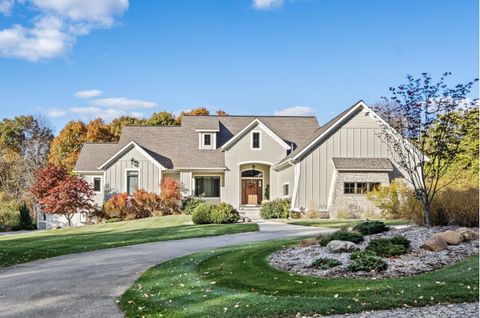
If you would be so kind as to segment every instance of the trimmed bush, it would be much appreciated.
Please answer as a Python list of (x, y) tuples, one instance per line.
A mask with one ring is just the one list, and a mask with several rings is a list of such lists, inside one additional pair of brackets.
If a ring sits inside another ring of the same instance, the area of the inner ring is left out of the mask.
[(227, 203), (221, 202), (223, 203), (217, 204), (211, 214), (212, 223), (220, 224), (233, 223), (237, 223), (240, 217), (238, 212), (233, 208), (233, 206)]
[(384, 222), (378, 221), (367, 221), (359, 224), (354, 227), (353, 230), (359, 232), (364, 235), (370, 235), (384, 232), (389, 230), (388, 226), (386, 226)]
[(314, 267), (324, 270), (325, 270), (338, 266), (342, 264), (339, 260), (330, 258), (318, 258), (313, 262), (311, 266)]
[(410, 244), (410, 241), (401, 236), (397, 236), (391, 239), (387, 238), (382, 238), (371, 240), (366, 248), (367, 251), (373, 251), (376, 255), (384, 257), (390, 257), (405, 254)]
[(24, 203), (19, 207), (20, 217), (20, 226), (25, 229), (32, 229), (33, 221), (28, 208), (26, 204)]
[(288, 199), (275, 199), (275, 200), (268, 202), (263, 203), (261, 209), (260, 214), (263, 219), (282, 218), (287, 218), (289, 215), (290, 204), (290, 200)]
[(182, 209), (185, 215), (191, 215), (195, 209), (198, 205), (205, 202), (203, 199), (195, 197), (186, 197), (182, 202)]
[(342, 231), (338, 231), (321, 238), (319, 242), (320, 246), (326, 246), (329, 242), (333, 240), (348, 241), (355, 243), (359, 243), (360, 242), (364, 239), (362, 234), (356, 232)]
[(194, 210), (192, 214), (192, 221), (196, 224), (210, 224), (213, 222), (212, 217), (213, 212), (215, 208), (215, 205), (211, 203), (204, 202), (204, 203), (199, 204)]
[(351, 256), (352, 263), (348, 266), (348, 270), (353, 272), (362, 271), (377, 271), (377, 272), (385, 270), (388, 266), (386, 262), (373, 252), (366, 250), (365, 251), (355, 252), (352, 253)]

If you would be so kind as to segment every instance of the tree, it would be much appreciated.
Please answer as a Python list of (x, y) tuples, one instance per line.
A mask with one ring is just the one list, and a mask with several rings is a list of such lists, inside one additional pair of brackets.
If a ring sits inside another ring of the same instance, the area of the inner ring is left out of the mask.
[(112, 120), (110, 124), (110, 129), (112, 133), (115, 137), (116, 141), (118, 141), (120, 137), (121, 133), (123, 127), (127, 125), (145, 125), (145, 120), (130, 116), (122, 116)]
[(19, 116), (12, 119), (3, 119), (0, 123), (0, 191), (5, 192), (18, 200), (28, 192), (24, 191), (32, 184), (34, 171), (46, 163), (51, 141), (53, 137), (52, 131), (45, 122), (41, 118), (30, 116)]
[(162, 203), (162, 214), (167, 215), (180, 213), (181, 201), (181, 188), (180, 183), (172, 178), (167, 177), (161, 182), (160, 187), (161, 188), (160, 195), (160, 199)]
[(221, 110), (217, 110), (216, 113), (217, 116), (228, 116), (228, 115), (225, 111)]
[(209, 111), (207, 108), (203, 107), (198, 107), (186, 112), (182, 111), (178, 117), (176, 118), (176, 122), (179, 126), (180, 125), (183, 117), (185, 115), (197, 116), (210, 115)]
[[(477, 101), (468, 100), (468, 95), (477, 79), (466, 84), (459, 84), (450, 89), (446, 83), (446, 79), (451, 73), (445, 73), (438, 82), (434, 83), (430, 75), (423, 73), (421, 78), (415, 79), (412, 75), (407, 75), (407, 83), (396, 88), (390, 88), (392, 95), (390, 99), (384, 98), (385, 103), (389, 103), (390, 108), (377, 108), (378, 113), (383, 113), (386, 121), (400, 117), (405, 119), (388, 124), (380, 123), (382, 129), (379, 134), (390, 148), (393, 160), (407, 175), (407, 179), (413, 186), (416, 199), (422, 203), (426, 225), (431, 227), (431, 204), (437, 193), (455, 179), (456, 175), (449, 180), (443, 180), (450, 168), (465, 151), (460, 145), (467, 134), (468, 127), (462, 124), (466, 121), (464, 117)], [(466, 158), (465, 166), (471, 164), (473, 158)]]
[(87, 126), (81, 121), (69, 121), (61, 131), (59, 135), (54, 138), (52, 142), (48, 159), (50, 163), (65, 166), (70, 171), (73, 169), (80, 153), (81, 148), (87, 137)]
[(69, 175), (66, 167), (51, 164), (38, 170), (35, 175), (35, 181), (30, 190), (41, 206), (43, 212), (47, 213), (64, 215), (71, 227), (71, 221), (74, 215), (79, 211), (90, 211), (93, 207), (93, 202), (92, 198), (94, 194), (92, 186), (80, 176), (76, 175)]
[(156, 125), (169, 126), (176, 125), (176, 121), (175, 117), (172, 113), (165, 111), (160, 111), (162, 112), (157, 112), (153, 113), (149, 119), (146, 122), (147, 125)]
[(105, 124), (101, 117), (91, 121), (86, 127), (87, 132), (85, 138), (86, 142), (111, 142), (115, 141), (115, 137), (111, 130), (109, 125)]

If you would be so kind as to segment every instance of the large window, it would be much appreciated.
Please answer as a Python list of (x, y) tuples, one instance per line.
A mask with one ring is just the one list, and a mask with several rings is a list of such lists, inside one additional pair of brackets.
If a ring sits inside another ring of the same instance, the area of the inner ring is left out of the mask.
[(133, 195), (136, 190), (138, 189), (139, 185), (139, 175), (138, 171), (127, 171), (127, 192), (129, 195)]
[(377, 190), (379, 189), (380, 185), (380, 183), (376, 182), (356, 182), (358, 183), (350, 182), (345, 182), (344, 185), (344, 193), (347, 194), (364, 194), (370, 191)]
[(253, 132), (252, 135), (252, 149), (260, 149), (260, 132)]
[(101, 178), (99, 177), (94, 177), (93, 180), (93, 188), (95, 192), (101, 192)]
[(195, 177), (195, 196), (202, 196), (207, 198), (212, 197), (220, 197), (220, 177)]

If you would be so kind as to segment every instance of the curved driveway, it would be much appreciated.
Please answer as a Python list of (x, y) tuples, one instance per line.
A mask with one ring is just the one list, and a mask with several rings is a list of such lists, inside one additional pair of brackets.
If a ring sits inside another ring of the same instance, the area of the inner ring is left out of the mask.
[(123, 317), (115, 301), (124, 291), (130, 287), (143, 271), (159, 263), (178, 257), (205, 250), (251, 242), (299, 236), (311, 236), (333, 231), (328, 229), (271, 223), (261, 223), (259, 232), (255, 232), (180, 240), (150, 243), (68, 255), (33, 262), (0, 269), (0, 317)]

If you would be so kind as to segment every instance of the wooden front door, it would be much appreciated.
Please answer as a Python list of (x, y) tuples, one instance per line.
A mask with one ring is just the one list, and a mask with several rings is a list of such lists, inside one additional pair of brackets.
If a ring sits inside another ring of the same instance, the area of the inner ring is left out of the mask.
[(261, 204), (262, 200), (262, 180), (258, 179), (242, 179), (242, 197), (241, 204), (245, 205), (246, 204), (256, 205)]

